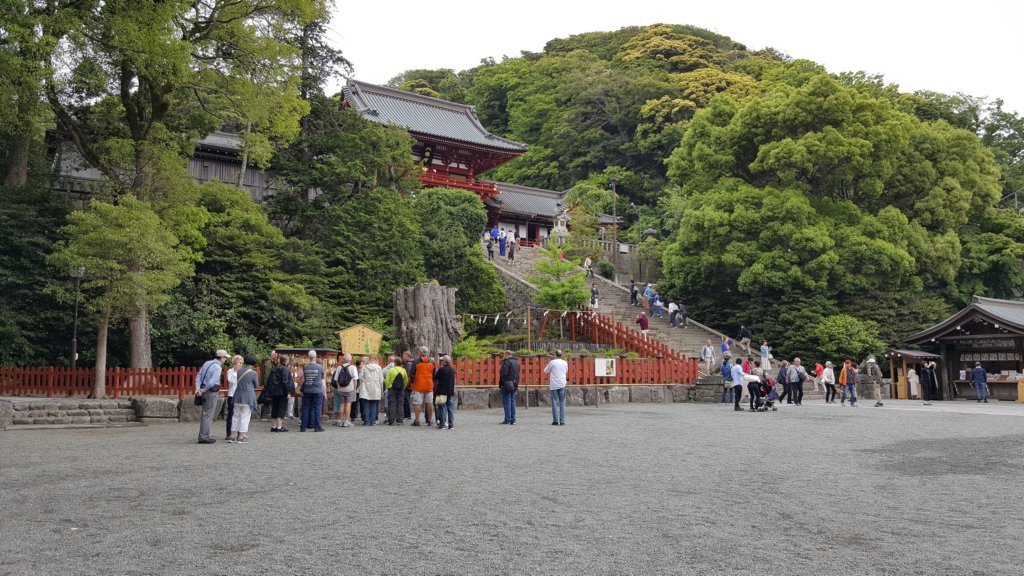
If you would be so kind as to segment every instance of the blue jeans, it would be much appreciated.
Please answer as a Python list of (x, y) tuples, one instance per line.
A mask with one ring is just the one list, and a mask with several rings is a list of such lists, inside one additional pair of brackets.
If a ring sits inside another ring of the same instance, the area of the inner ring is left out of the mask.
[(841, 404), (844, 403), (848, 395), (849, 395), (851, 401), (851, 405), (854, 405), (856, 402), (856, 396), (855, 385), (851, 384), (848, 384), (843, 386), (841, 397)]
[(565, 423), (565, 417), (566, 388), (551, 389), (551, 403), (553, 422)]
[(975, 385), (976, 395), (978, 400), (987, 400), (987, 383), (976, 383)]
[(374, 424), (378, 421), (379, 409), (380, 400), (369, 400), (361, 399), (362, 407), (362, 411), (364, 418), (364, 423), (369, 424)]
[(501, 391), (502, 396), (504, 415), (504, 422), (515, 424), (516, 420), (516, 402), (515, 400), (516, 394), (515, 390), (511, 392)]
[(321, 429), (321, 422), (320, 418), (324, 399), (323, 393), (303, 393), (300, 415), (300, 428), (308, 428)]
[(721, 399), (721, 403), (733, 403), (733, 388), (728, 385), (723, 386), (723, 390)]
[(438, 427), (443, 427), (446, 425), (449, 427), (454, 427), (454, 395), (449, 395), (443, 404), (436, 405), (436, 418)]

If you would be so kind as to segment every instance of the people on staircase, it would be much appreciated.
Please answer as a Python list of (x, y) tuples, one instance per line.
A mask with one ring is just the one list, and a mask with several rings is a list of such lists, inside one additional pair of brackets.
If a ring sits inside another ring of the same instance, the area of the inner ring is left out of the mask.
[(676, 319), (678, 315), (679, 307), (675, 302), (670, 302), (668, 305), (669, 321), (672, 328), (676, 328)]
[(712, 374), (712, 370), (717, 360), (715, 350), (711, 340), (708, 339), (699, 354), (699, 358), (704, 365), (706, 374), (710, 375)]
[(649, 320), (645, 312), (641, 311), (639, 315), (636, 317), (635, 321), (638, 325), (643, 336), (647, 337), (649, 333)]
[(639, 304), (638, 299), (639, 289), (634, 279), (632, 277), (630, 280), (630, 306), (638, 306)]
[(745, 325), (741, 325), (739, 331), (738, 339), (737, 340), (740, 346), (742, 346), (745, 350), (746, 355), (750, 356), (750, 345), (752, 338), (752, 334), (749, 328), (748, 329)]

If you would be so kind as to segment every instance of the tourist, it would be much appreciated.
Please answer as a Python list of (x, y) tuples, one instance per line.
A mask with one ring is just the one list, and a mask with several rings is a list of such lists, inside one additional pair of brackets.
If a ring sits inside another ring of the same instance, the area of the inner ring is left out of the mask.
[(583, 266), (585, 270), (585, 277), (594, 277), (593, 270), (593, 262), (591, 256), (586, 256)]
[(741, 366), (744, 374), (751, 374), (751, 357), (746, 357), (748, 358), (744, 358)]
[(681, 302), (677, 305), (679, 306), (677, 315), (678, 323), (677, 327), (681, 329), (686, 329), (688, 324), (688, 312), (686, 307), (684, 303)]
[(732, 366), (728, 359), (724, 359), (720, 371), (723, 381), (723, 389), (721, 403), (732, 403), (734, 399), (732, 370)]
[(638, 299), (639, 289), (634, 279), (632, 277), (630, 280), (630, 306), (639, 306)]
[(420, 417), (421, 409), (424, 413), (426, 426), (431, 426), (433, 418), (433, 388), (435, 368), (435, 363), (428, 357), (429, 349), (425, 346), (419, 347), (420, 357), (413, 367), (413, 371), (410, 376), (412, 380), (412, 388), (411, 401), (414, 412), (412, 426), (420, 426)]
[(740, 403), (743, 393), (744, 374), (741, 363), (741, 359), (737, 357), (731, 367), (731, 374), (733, 387), (734, 401), (734, 411), (745, 411), (740, 405)]
[(256, 358), (251, 355), (245, 355), (244, 365), (237, 367), (237, 381), (235, 395), (235, 409), (232, 420), (231, 430), (234, 436), (229, 438), (228, 442), (245, 444), (249, 442), (248, 429), (252, 413), (257, 408), (255, 389), (258, 384), (258, 374), (255, 368)]
[(354, 400), (358, 376), (355, 366), (351, 362), (351, 354), (345, 354), (341, 365), (337, 366), (331, 378), (331, 383), (334, 411), (333, 426), (346, 427), (350, 426), (351, 404)]
[(701, 349), (699, 356), (699, 360), (705, 364), (705, 370), (708, 375), (711, 375), (713, 368), (717, 361), (715, 349), (710, 339), (709, 338)]
[(555, 351), (555, 358), (545, 366), (544, 373), (549, 374), (549, 378), (550, 392), (551, 396), (550, 400), (552, 411), (552, 425), (565, 425), (565, 415), (566, 393), (568, 366), (567, 362), (562, 358), (563, 354), (562, 350), (559, 349)]
[(384, 386), (388, 397), (388, 402), (387, 423), (390, 425), (403, 425), (405, 389), (408, 385), (409, 381), (408, 373), (404, 366), (399, 362), (397, 358), (392, 357), (390, 363), (391, 367), (386, 374)]
[(798, 406), (802, 405), (802, 399), (804, 394), (803, 387), (804, 383), (808, 376), (806, 370), (801, 364), (801, 359), (796, 357), (790, 365), (787, 374), (788, 379), (790, 386), (790, 397), (793, 401), (794, 405)]
[(507, 237), (506, 233), (504, 229), (502, 229), (499, 235), (498, 241), (499, 245), (499, 257), (505, 258), (507, 254), (506, 252), (507, 248)]
[(648, 311), (649, 316), (653, 317), (655, 313), (655, 301), (657, 296), (657, 292), (652, 285), (648, 284), (647, 288), (645, 290), (646, 303)]
[(975, 366), (971, 372), (971, 382), (976, 394), (977, 402), (980, 403), (988, 403), (987, 396), (988, 396), (987, 383), (987, 371), (982, 367), (980, 362), (975, 362)]
[(379, 406), (382, 396), (384, 375), (378, 363), (376, 356), (363, 356), (359, 378), (359, 392), (361, 407), (361, 413), (363, 417), (363, 425), (372, 426), (378, 424)]
[(851, 407), (856, 407), (856, 390), (857, 370), (850, 359), (845, 360), (838, 380), (842, 388), (840, 400), (841, 406), (845, 406), (846, 399), (849, 395)]
[[(389, 408), (389, 403), (388, 392), (385, 387), (382, 391), (382, 396), (380, 406), (380, 410), (387, 414)], [(391, 368), (395, 366), (395, 360), (394, 356), (387, 356), (388, 363), (383, 366), (381, 370), (382, 378), (386, 378), (387, 375)]]
[(771, 361), (773, 358), (771, 351), (772, 349), (767, 340), (763, 340), (762, 344), (760, 348), (760, 359), (762, 367), (766, 370), (771, 370)]
[(445, 355), (440, 358), (441, 365), (435, 376), (435, 383), (434, 396), (437, 407), (437, 429), (454, 429), (455, 383), (455, 371), (451, 364), (451, 356)]
[(244, 361), (243, 356), (236, 355), (231, 358), (231, 367), (227, 371), (227, 377), (228, 389), (224, 404), (226, 427), (226, 435), (225, 439), (230, 441), (232, 437), (232, 426), (234, 411), (234, 396), (237, 385), (238, 370), (243, 366)]
[(598, 304), (599, 292), (596, 287), (596, 283), (592, 283), (590, 291), (590, 305), (593, 310), (598, 310)]
[(820, 363), (816, 363), (814, 371), (814, 390), (817, 394), (820, 390), (821, 379), (824, 371), (824, 366)]
[(639, 326), (641, 334), (645, 337), (647, 337), (649, 332), (649, 320), (645, 312), (641, 311), (639, 315), (637, 316), (635, 321)]
[(517, 241), (513, 236), (509, 241), (508, 250), (508, 261), (510, 264), (514, 264), (515, 257), (515, 253), (517, 246)]
[(934, 360), (925, 362), (920, 374), (921, 387), (925, 405), (930, 405), (932, 400), (938, 400), (938, 390)]
[(213, 444), (216, 440), (210, 436), (211, 426), (215, 415), (218, 402), (221, 379), (222, 365), (229, 356), (227, 352), (221, 349), (216, 351), (215, 358), (205, 362), (198, 372), (195, 381), (195, 396), (201, 396), (202, 404), (202, 412), (198, 440), (198, 444)]
[(882, 407), (881, 395), (882, 373), (873, 356), (870, 356), (865, 364), (865, 371), (868, 381), (869, 386), (873, 390), (876, 400), (875, 407)]
[(499, 230), (497, 225), (495, 224), (492, 228), (490, 232), (490, 236), (493, 241), (497, 242), (499, 238)]
[(489, 238), (486, 243), (487, 257), (489, 261), (493, 261), (494, 257), (494, 240)]
[(270, 400), (272, 425), (271, 432), (289, 432), (284, 426), (285, 411), (289, 400), (294, 395), (294, 385), (288, 365), (290, 357), (275, 352), (271, 358), (276, 362), (268, 379), (265, 394)]
[(738, 341), (739, 345), (743, 347), (747, 355), (750, 355), (750, 345), (752, 338), (752, 334), (749, 328), (742, 324), (739, 331), (739, 336)]
[(512, 355), (511, 350), (505, 350), (503, 359), (499, 375), (499, 386), (502, 396), (504, 414), (504, 418), (501, 424), (515, 425), (516, 420), (516, 394), (518, 389), (520, 376), (520, 364)]
[(660, 295), (656, 293), (654, 300), (654, 311), (658, 318), (664, 318), (664, 313), (663, 302)]
[(836, 395), (836, 379), (831, 361), (827, 361), (822, 374), (821, 379), (826, 391), (825, 398), (826, 404), (834, 404)]
[(723, 362), (731, 357), (732, 340), (726, 336), (722, 336), (720, 347), (721, 354), (723, 357)]
[(303, 382), (301, 390), (302, 398), (300, 412), (300, 432), (305, 432), (309, 427), (318, 432), (324, 431), (321, 425), (321, 413), (326, 392), (325, 371), (323, 366), (317, 362), (317, 353), (311, 349), (308, 353), (308, 359), (303, 368)]
[(757, 401), (760, 397), (760, 386), (761, 380), (764, 375), (764, 371), (759, 360), (755, 360), (749, 374), (744, 377), (749, 398), (749, 405), (751, 412), (757, 409)]
[(777, 398), (780, 404), (785, 399), (787, 404), (793, 404), (793, 396), (791, 393), (791, 387), (789, 383), (788, 371), (789, 371), (789, 361), (783, 360), (780, 367), (776, 380), (777, 383), (781, 383), (783, 387), (783, 393)]
[[(412, 382), (407, 379), (405, 383), (403, 401), (403, 417), (407, 420), (411, 420), (412, 416), (411, 400)], [(403, 363), (408, 379), (413, 374), (416, 361), (413, 360), (411, 351), (404, 351), (402, 357)]]

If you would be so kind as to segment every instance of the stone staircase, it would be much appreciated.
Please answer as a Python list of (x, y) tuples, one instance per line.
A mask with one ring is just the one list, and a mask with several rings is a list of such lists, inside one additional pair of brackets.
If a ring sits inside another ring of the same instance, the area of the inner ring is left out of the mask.
[(69, 398), (58, 399), (54, 398), (0, 397), (0, 428), (19, 429), (73, 427), (99, 427), (137, 425), (137, 416), (131, 400), (96, 400)]

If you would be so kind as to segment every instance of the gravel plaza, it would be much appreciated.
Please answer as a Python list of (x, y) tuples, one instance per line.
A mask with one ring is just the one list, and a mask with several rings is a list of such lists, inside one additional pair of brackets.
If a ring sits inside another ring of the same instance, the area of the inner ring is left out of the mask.
[(250, 445), (227, 444), (196, 445), (197, 423), (77, 430), (12, 430), (0, 433), (0, 575), (219, 575), (252, 574), (305, 575), (687, 574), (1020, 575), (1024, 555), (1024, 405), (887, 401), (885, 408), (808, 405), (752, 415), (721, 404), (625, 404), (568, 408), (566, 427), (552, 427), (549, 408), (519, 409), (517, 426), (500, 426), (501, 410), (457, 411), (454, 431), (381, 425), (299, 433), (297, 423), (289, 420), (290, 434), (270, 434), (268, 423), (252, 422)]

